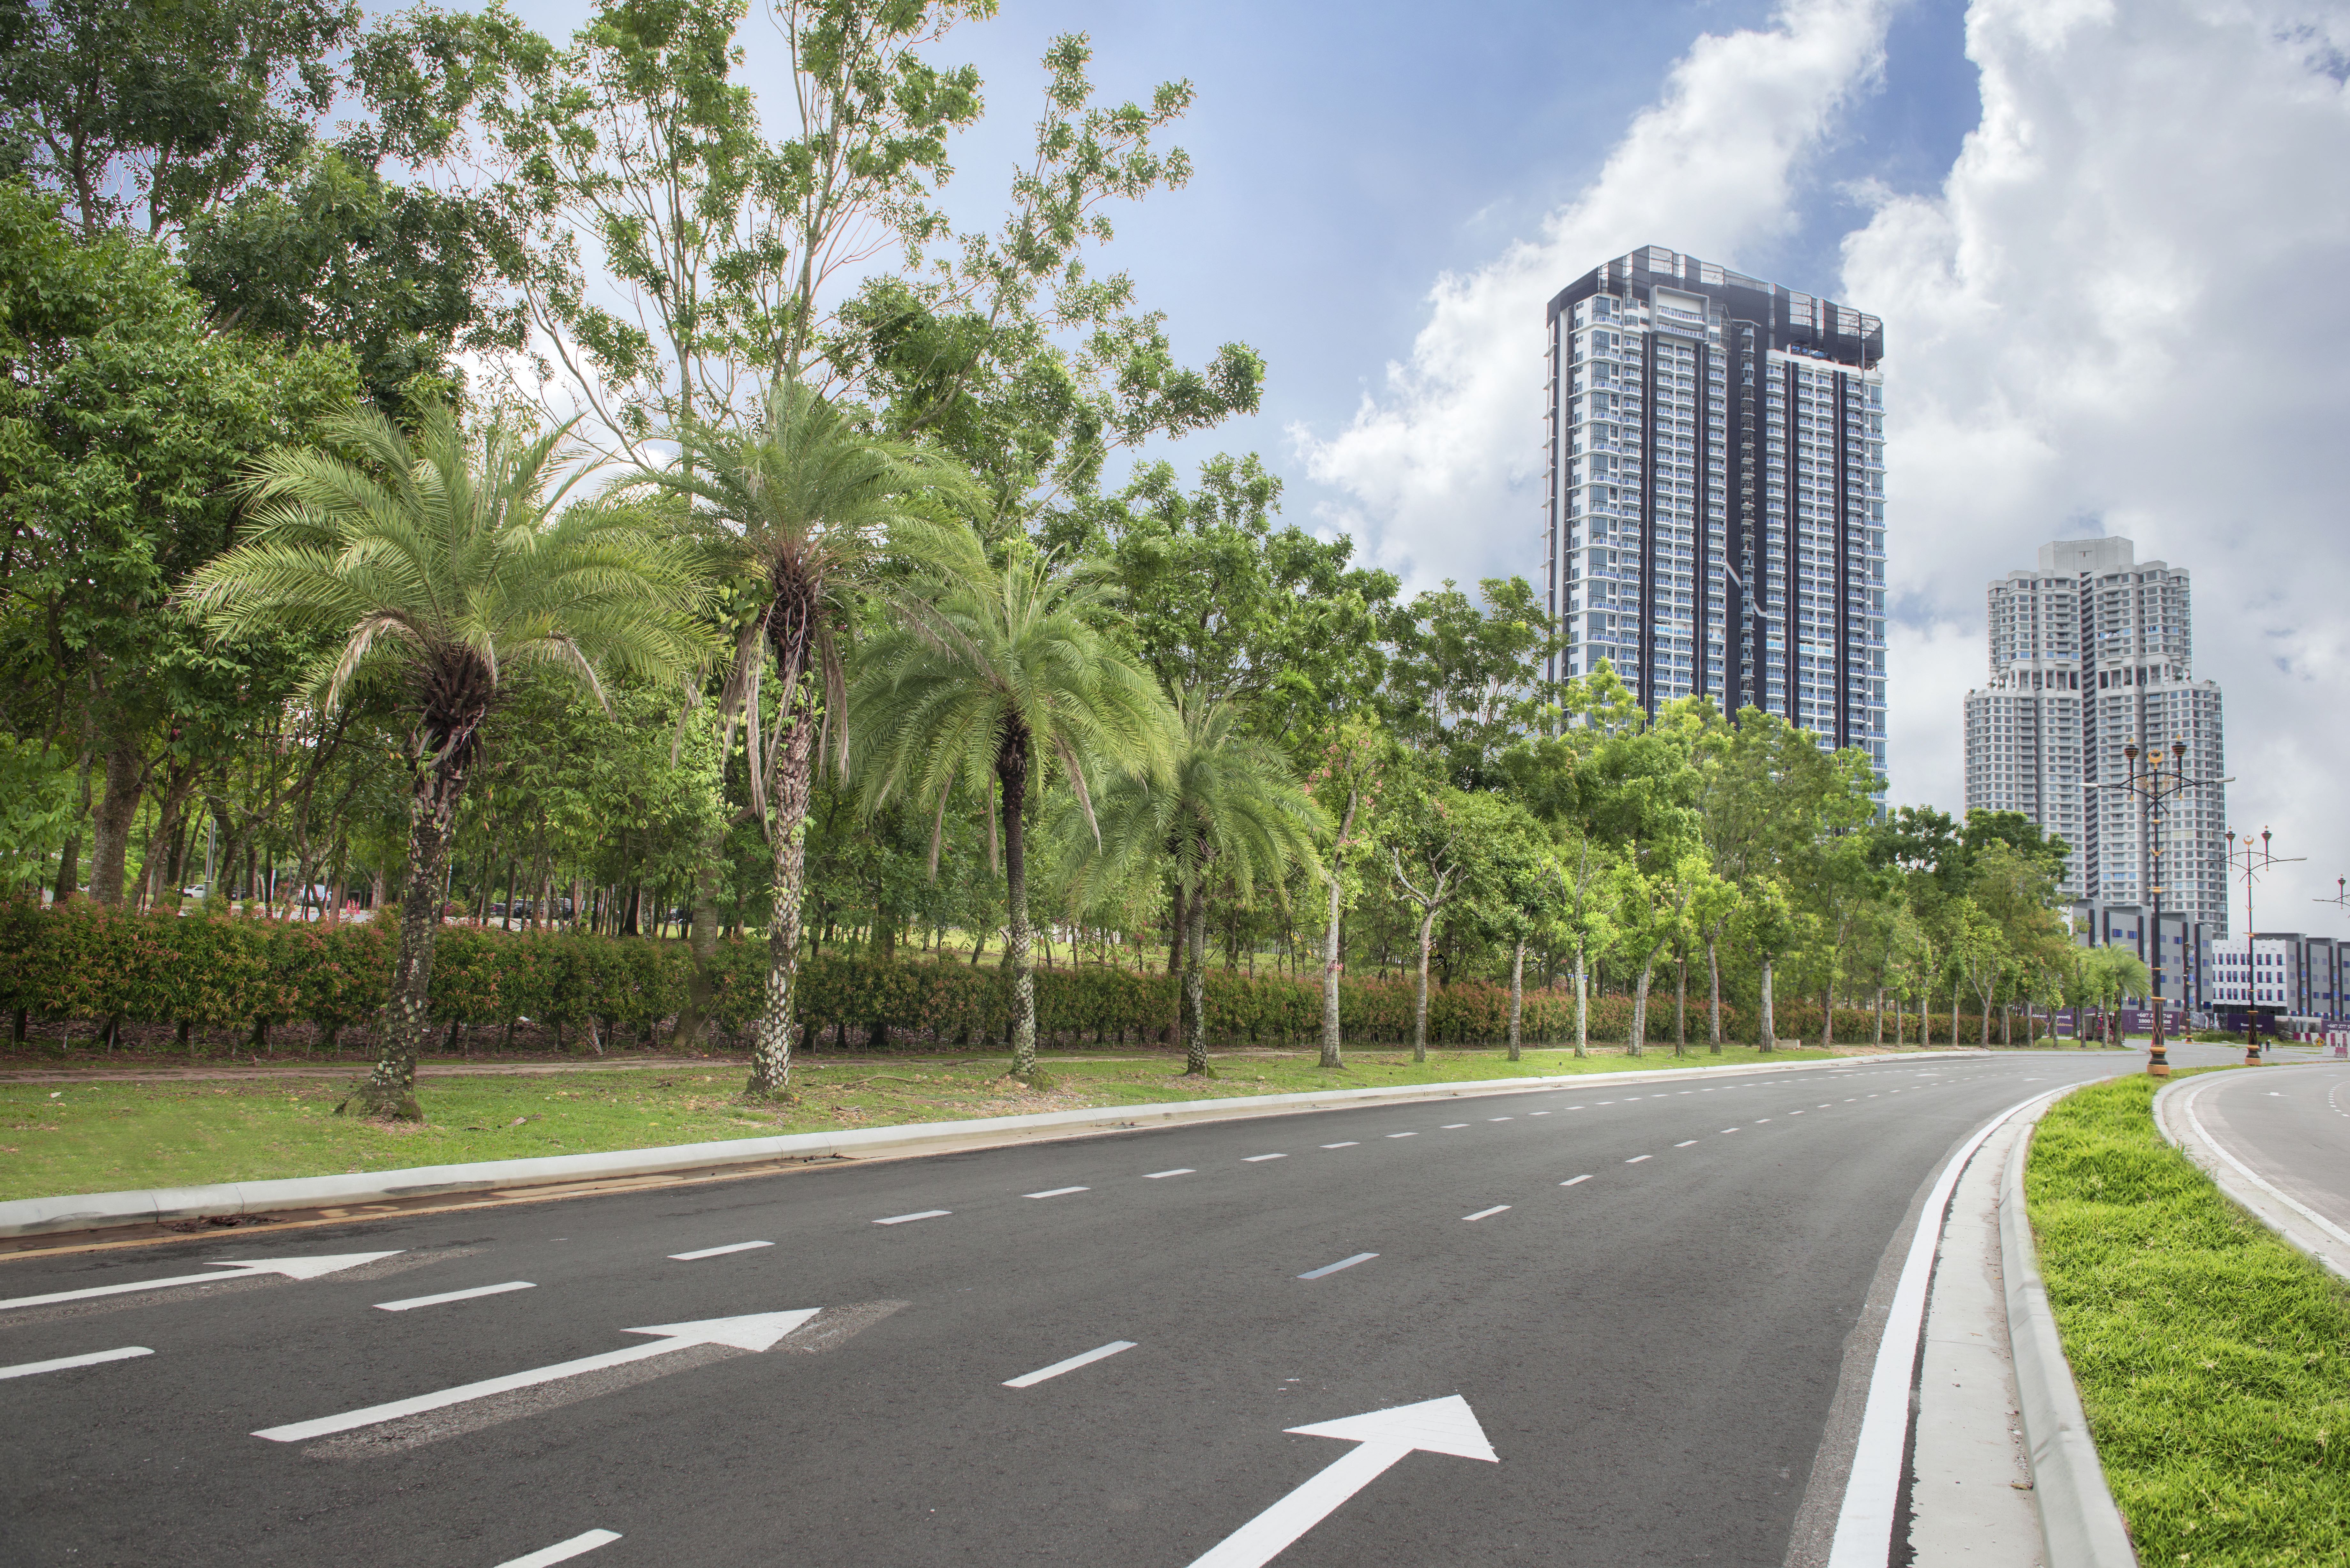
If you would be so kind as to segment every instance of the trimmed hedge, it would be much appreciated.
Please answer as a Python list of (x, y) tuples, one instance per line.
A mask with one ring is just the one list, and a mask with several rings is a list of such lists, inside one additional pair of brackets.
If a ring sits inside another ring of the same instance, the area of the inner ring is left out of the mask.
[[(0, 1006), (47, 1020), (105, 1020), (213, 1029), (307, 1023), (328, 1033), (368, 1024), (385, 1002), (396, 931), (373, 922), (331, 927), (237, 919), (131, 913), (78, 901), (53, 910), (17, 900), (0, 905)], [(572, 1038), (649, 1039), (684, 1002), (691, 966), (684, 942), (632, 938), (514, 933), (447, 926), (437, 936), (432, 1011), (437, 1023), (501, 1029), (525, 1019)], [(1009, 1019), (1009, 979), (1001, 970), (947, 960), (885, 960), (853, 951), (813, 956), (802, 967), (801, 1014), (809, 1029), (854, 1045), (980, 1044), (1003, 1040)], [(1040, 1037), (1051, 1044), (1137, 1044), (1171, 1040), (1176, 986), (1165, 974), (1087, 968), (1036, 971)], [(1210, 1037), (1221, 1044), (1296, 1043), (1318, 1037), (1322, 996), (1315, 981), (1211, 969), (1206, 976)], [(1508, 995), (1503, 985), (1464, 982), (1430, 988), (1430, 1040), (1438, 1045), (1492, 1044), (1506, 1038)], [(1414, 991), (1409, 979), (1341, 981), (1341, 1030), (1353, 1044), (1409, 1042)], [(717, 1027), (732, 1036), (743, 1032), (758, 1008), (766, 961), (764, 940), (723, 942), (713, 976)], [(1566, 1044), (1574, 1031), (1571, 992), (1528, 990), (1522, 1031), (1528, 1044)], [(1628, 997), (1594, 997), (1588, 1033), (1594, 1044), (1621, 1044), (1630, 1023)], [(1781, 1037), (1817, 1041), (1819, 1008), (1793, 1002), (1777, 1011)], [(1670, 1044), (1673, 1024), (1669, 991), (1650, 996), (1648, 1044)], [(1838, 1008), (1837, 1040), (1855, 1044), (1873, 1037), (1873, 1013)], [(1752, 1011), (1724, 1006), (1725, 1037), (1752, 1040)], [(1707, 1038), (1703, 995), (1692, 993), (1687, 1024), (1693, 1045)]]

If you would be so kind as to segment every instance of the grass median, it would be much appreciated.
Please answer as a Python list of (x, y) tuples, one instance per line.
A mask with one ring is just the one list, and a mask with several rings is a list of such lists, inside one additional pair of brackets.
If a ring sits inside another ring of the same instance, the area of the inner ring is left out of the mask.
[(2350, 1563), (2350, 1289), (2245, 1214), (2155, 1130), (2150, 1100), (2160, 1085), (2140, 1075), (2087, 1087), (2062, 1099), (2038, 1126), (2027, 1176), (2028, 1202), (2051, 1302), (2112, 1490), (2145, 1563), (2237, 1567)]
[(287, 1075), (215, 1081), (0, 1084), (0, 1199), (375, 1170), (1101, 1106), (1494, 1078), (1804, 1060), (1827, 1054), (1815, 1050), (1762, 1054), (1733, 1045), (1720, 1054), (1598, 1054), (1578, 1061), (1570, 1051), (1530, 1050), (1514, 1064), (1499, 1051), (1432, 1051), (1425, 1065), (1399, 1052), (1351, 1052), (1345, 1070), (1320, 1070), (1311, 1058), (1219, 1057), (1212, 1079), (1180, 1076), (1179, 1057), (1044, 1061), (1054, 1085), (1033, 1091), (1004, 1076), (1007, 1060), (878, 1056), (802, 1064), (795, 1077), (797, 1103), (775, 1107), (748, 1106), (739, 1098), (745, 1069), (730, 1060), (668, 1069), (432, 1076), (420, 1084), (427, 1123), (388, 1127), (333, 1114), (356, 1079)]

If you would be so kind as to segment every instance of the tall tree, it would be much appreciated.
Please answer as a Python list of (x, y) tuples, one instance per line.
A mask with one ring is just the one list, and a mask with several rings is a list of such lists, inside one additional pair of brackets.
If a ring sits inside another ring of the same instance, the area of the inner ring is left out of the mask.
[(904, 621), (873, 639), (847, 703), (864, 762), (863, 800), (869, 810), (903, 798), (932, 816), (933, 861), (951, 794), (959, 788), (995, 808), (987, 817), (990, 869), (998, 863), (998, 825), (1008, 904), (1006, 966), (1012, 974), (1012, 1071), (1025, 1078), (1035, 1074), (1036, 1024), (1025, 851), (1032, 801), (1046, 783), (1036, 765), (1041, 754), (1056, 762), (1092, 831), (1094, 787), (1106, 773), (1163, 774), (1171, 761), (1174, 728), (1164, 694), (1093, 622), (1109, 608), (1107, 591), (1093, 575), (1056, 570), (1041, 560), (1017, 555), (990, 577), (973, 565), (935, 585), (935, 603), (910, 606)]
[(224, 638), (289, 621), (338, 639), (310, 682), (315, 701), (332, 709), (354, 681), (382, 678), (403, 687), (414, 719), (405, 756), (411, 774), (408, 860), (399, 947), (379, 1058), (359, 1097), (371, 1115), (418, 1119), (414, 1070), (425, 1032), (434, 936), (440, 923), (441, 874), (452, 824), (479, 752), (480, 729), (515, 670), (540, 669), (601, 692), (602, 668), (649, 679), (673, 676), (706, 657), (686, 619), (691, 593), (676, 559), (660, 550), (640, 516), (620, 507), (563, 504), (582, 475), (559, 431), (529, 441), (501, 429), (476, 444), (444, 409), (428, 411), (412, 440), (378, 411), (359, 409), (328, 423), (333, 450), (284, 448), (256, 463), (247, 487), (260, 506), (246, 541), (195, 574), (188, 599)]

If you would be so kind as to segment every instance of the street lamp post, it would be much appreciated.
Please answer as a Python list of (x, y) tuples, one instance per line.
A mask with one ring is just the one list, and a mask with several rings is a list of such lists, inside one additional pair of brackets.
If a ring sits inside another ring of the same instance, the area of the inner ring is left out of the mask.
[[(2301, 863), (2305, 857), (2278, 857), (2271, 852), (2272, 831), (2264, 826), (2256, 846), (2249, 831), (2239, 844), (2232, 829), (2226, 831), (2226, 860), (2231, 874), (2241, 873), (2244, 882), (2245, 898), (2246, 984), (2248, 991), (2257, 984), (2254, 943), (2253, 895), (2257, 878), (2276, 865)], [(2249, 995), (2245, 1018), (2247, 1054), (2245, 1065), (2261, 1065), (2258, 1041), (2258, 1017)]]
[[(2167, 803), (2182, 794), (2221, 781), (2189, 777), (2185, 771), (2185, 740), (2173, 740), (2169, 751), (2169, 767), (2166, 772), (2163, 754), (2158, 750), (2148, 752), (2146, 768), (2139, 767), (2140, 751), (2134, 739), (2123, 747), (2128, 772), (2124, 785), (2145, 804), (2148, 813), (2152, 866), (2148, 887), (2151, 901), (2153, 1017), (2147, 1075), (2162, 1079), (2170, 1075), (2165, 1039), (2163, 935), (2160, 925), (2163, 867), (2161, 834)], [(2182, 940), (2180, 968), (2184, 966), (2185, 944)]]

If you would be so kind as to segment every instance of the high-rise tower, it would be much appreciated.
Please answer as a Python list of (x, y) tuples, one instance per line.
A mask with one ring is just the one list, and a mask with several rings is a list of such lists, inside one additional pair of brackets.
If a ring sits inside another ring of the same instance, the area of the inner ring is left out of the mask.
[(1882, 324), (1874, 317), (1652, 245), (1598, 266), (1549, 303), (1545, 592), (1567, 642), (1551, 677), (1586, 673), (1606, 657), (1649, 710), (1676, 696), (1711, 695), (1728, 711), (1752, 705), (1817, 732), (1825, 745), (1863, 747), (1881, 774), (1886, 759)]
[(2159, 562), (2136, 563), (2130, 539), (2110, 537), (2043, 545), (2034, 571), (2014, 571), (1989, 585), (1989, 684), (1965, 697), (1966, 808), (2020, 812), (2074, 847), (2061, 893), (2087, 906), (2131, 908), (2148, 901), (2158, 880), (2165, 911), (2202, 922), (2211, 935), (2225, 935), (2224, 787), (2214, 784), (2167, 803), (2158, 869), (2144, 806), (2127, 788), (2126, 745), (2139, 746), (2141, 765), (2158, 753), (2169, 763), (2173, 741), (2185, 742), (2184, 767), (2190, 776), (2217, 780), (2225, 775), (2221, 695), (2216, 683), (2193, 680), (2190, 585), (2188, 571)]

